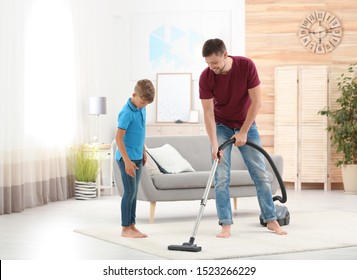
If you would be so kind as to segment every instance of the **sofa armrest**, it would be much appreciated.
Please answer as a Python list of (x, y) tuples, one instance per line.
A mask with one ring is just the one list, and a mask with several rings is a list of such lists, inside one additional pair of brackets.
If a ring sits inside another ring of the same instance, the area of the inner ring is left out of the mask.
[[(283, 159), (281, 155), (270, 155), (270, 156), (274, 163), (276, 167), (279, 172), (281, 177), (283, 176)], [(276, 193), (278, 189), (280, 189), (279, 183), (269, 162), (266, 159), (266, 169), (274, 175), (274, 179), (272, 183), (272, 194), (274, 195)]]
[(153, 182), (146, 167), (144, 166), (143, 165), (141, 177), (139, 184), (138, 193), (137, 199), (143, 201), (147, 201), (152, 202), (157, 201), (158, 197), (158, 191)]
[[(145, 166), (142, 169), (141, 180), (140, 178), (138, 193), (138, 200), (147, 201), (156, 201), (156, 196), (157, 190), (154, 185), (150, 176)], [(120, 170), (116, 160), (114, 160), (113, 163), (113, 167), (114, 181), (118, 191), (119, 194), (122, 198), (124, 192), (123, 187)]]
[(123, 196), (123, 188), (121, 176), (120, 170), (116, 159), (115, 158), (115, 153), (114, 151), (113, 168), (113, 172), (114, 182), (120, 196)]
[[(140, 178), (138, 193), (138, 199), (144, 201), (151, 201), (149, 202), (157, 201), (157, 190), (153, 183), (151, 178), (145, 165), (142, 169), (141, 180)], [(117, 162), (115, 158), (116, 144), (114, 139), (112, 143), (113, 166), (113, 170), (114, 182), (117, 188), (119, 194), (122, 198), (124, 192), (123, 187), (120, 170)]]

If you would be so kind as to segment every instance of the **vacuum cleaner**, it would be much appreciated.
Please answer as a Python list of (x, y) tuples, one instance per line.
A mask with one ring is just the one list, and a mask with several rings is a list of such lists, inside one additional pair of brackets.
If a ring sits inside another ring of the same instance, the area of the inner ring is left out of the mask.
[[(202, 217), (204, 209), (206, 205), (210, 189), (211, 189), (213, 179), (219, 162), (219, 157), (214, 162), (211, 169), (208, 181), (206, 185), (205, 191), (201, 200), (200, 204), (200, 208), (195, 224), (192, 234), (188, 242), (185, 242), (181, 245), (169, 245), (167, 250), (181, 251), (194, 252), (198, 252), (202, 250), (202, 247), (195, 244), (194, 243), (200, 221)], [(248, 141), (247, 140), (246, 145), (250, 146), (262, 153), (268, 161), (271, 166), (276, 177), (279, 183), (282, 194), (282, 196), (274, 196), (273, 201), (277, 200), (282, 203), (285, 203), (287, 200), (287, 196), (285, 187), (282, 179), (279, 172), (269, 154), (261, 147)], [(280, 205), (276, 205), (276, 212), (277, 220), (280, 226), (288, 225), (290, 220), (290, 215), (288, 209), (284, 206)], [(218, 147), (218, 157), (221, 150), (222, 152), (227, 146), (232, 144), (235, 142), (235, 138), (233, 138), (228, 140)], [(267, 226), (263, 219), (262, 214), (260, 214), (260, 225)]]

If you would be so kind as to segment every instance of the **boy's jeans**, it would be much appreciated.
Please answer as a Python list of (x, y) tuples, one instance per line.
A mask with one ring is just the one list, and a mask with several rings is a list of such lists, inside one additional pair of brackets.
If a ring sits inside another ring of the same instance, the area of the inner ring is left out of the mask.
[[(238, 148), (240, 151), (250, 174), (255, 184), (259, 204), (264, 221), (265, 222), (276, 220), (275, 212), (275, 208), (272, 197), (271, 188), (271, 184), (266, 173), (264, 156), (257, 150), (247, 145)], [(220, 225), (228, 225), (233, 224), (229, 190), (231, 161), (231, 152), (233, 145), (224, 148), (223, 155), (218, 165), (215, 177), (215, 185), (216, 205), (219, 222)], [(216, 124), (218, 144), (220, 145), (230, 138), (240, 130), (238, 129), (233, 129), (221, 124)], [(261, 145), (258, 130), (255, 123), (254, 123), (248, 132), (247, 141), (260, 145)]]
[(135, 224), (136, 220), (136, 206), (137, 196), (139, 181), (141, 176), (142, 168), (142, 160), (133, 160), (139, 169), (137, 169), (134, 177), (127, 175), (125, 171), (125, 165), (122, 158), (117, 162), (120, 169), (123, 186), (124, 190), (123, 195), (121, 202), (121, 208), (122, 226), (127, 227)]

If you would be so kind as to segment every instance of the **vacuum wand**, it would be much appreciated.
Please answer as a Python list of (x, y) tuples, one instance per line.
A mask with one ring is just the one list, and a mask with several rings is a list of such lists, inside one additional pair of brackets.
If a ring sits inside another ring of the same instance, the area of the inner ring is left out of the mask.
[[(194, 243), (197, 232), (203, 213), (205, 207), (207, 202), (209, 192), (212, 186), (212, 182), (216, 171), (220, 156), (220, 152), (224, 150), (228, 146), (235, 143), (235, 138), (231, 138), (223, 143), (223, 144), (219, 146), (217, 156), (219, 158), (215, 159), (211, 169), (208, 181), (206, 185), (205, 191), (200, 203), (200, 208), (192, 234), (188, 242), (186, 242), (181, 245), (169, 245), (168, 248), (170, 250), (183, 251), (194, 252), (198, 252), (202, 250), (202, 247), (198, 246)], [(267, 152), (263, 148), (256, 144), (247, 141), (246, 144), (259, 151), (263, 154), (268, 161), (272, 168), (279, 183), (282, 193), (282, 197), (278, 196), (273, 196), (273, 201), (278, 200), (282, 203), (286, 203), (287, 197), (285, 187), (282, 179), (279, 172), (276, 167), (273, 161)]]
[(230, 141), (227, 141), (220, 146), (219, 146), (218, 150), (217, 159), (215, 159), (211, 169), (208, 181), (206, 185), (205, 191), (201, 200), (199, 213), (196, 219), (196, 222), (191, 236), (189, 240), (189, 242), (186, 242), (181, 245), (169, 245), (168, 248), (169, 250), (184, 251), (194, 252), (198, 252), (202, 250), (202, 247), (196, 245), (194, 242), (197, 232), (207, 201), (209, 193), (218, 164), (219, 160), (219, 155), (220, 151), (221, 151), (230, 144)]

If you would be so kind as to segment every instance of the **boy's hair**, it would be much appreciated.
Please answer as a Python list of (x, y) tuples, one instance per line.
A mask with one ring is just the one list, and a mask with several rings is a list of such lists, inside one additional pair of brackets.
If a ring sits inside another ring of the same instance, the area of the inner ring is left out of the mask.
[(134, 92), (141, 98), (145, 101), (151, 103), (153, 102), (155, 95), (155, 90), (153, 85), (151, 81), (147, 79), (142, 79), (137, 82), (135, 88), (134, 87)]
[(220, 39), (214, 38), (216, 39), (210, 39), (205, 42), (202, 49), (202, 55), (203, 57), (207, 57), (213, 54), (219, 55), (223, 54), (226, 50), (226, 47), (223, 41)]

